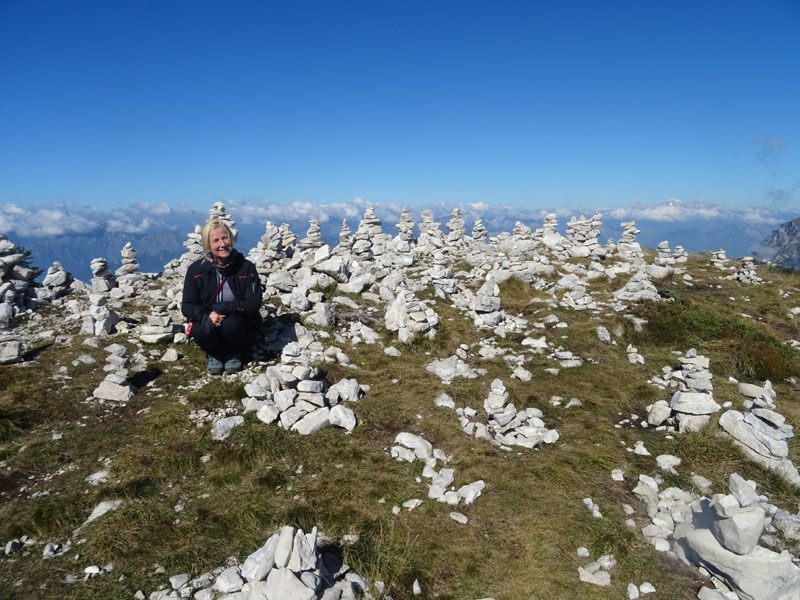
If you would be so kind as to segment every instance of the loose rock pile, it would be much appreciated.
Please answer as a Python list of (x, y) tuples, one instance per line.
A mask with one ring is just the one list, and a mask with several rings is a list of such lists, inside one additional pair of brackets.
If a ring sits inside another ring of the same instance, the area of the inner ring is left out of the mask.
[(179, 574), (169, 578), (170, 589), (163, 589), (149, 594), (149, 600), (165, 600), (191, 597), (197, 600), (213, 600), (217, 598), (228, 598), (278, 600), (354, 600), (369, 591), (370, 585), (366, 579), (352, 572), (335, 552), (322, 552), (319, 547), (319, 536), (316, 526), (308, 533), (290, 526), (284, 526), (270, 537), (263, 546), (248, 556), (243, 563), (220, 567), (194, 578), (187, 574)]

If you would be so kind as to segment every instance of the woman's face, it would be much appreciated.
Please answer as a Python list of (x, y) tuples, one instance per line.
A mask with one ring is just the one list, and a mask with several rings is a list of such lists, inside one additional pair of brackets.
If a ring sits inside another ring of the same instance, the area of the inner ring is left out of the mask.
[(225, 228), (219, 227), (211, 231), (209, 238), (209, 244), (212, 257), (215, 263), (220, 264), (226, 264), (230, 258), (233, 247), (232, 243)]

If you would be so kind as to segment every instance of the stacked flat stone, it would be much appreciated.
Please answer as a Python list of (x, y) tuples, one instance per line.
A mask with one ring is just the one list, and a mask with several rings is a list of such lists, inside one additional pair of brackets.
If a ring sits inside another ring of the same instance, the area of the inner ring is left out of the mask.
[(480, 495), (486, 484), (481, 480), (462, 486), (457, 490), (453, 489), (454, 475), (454, 469), (443, 467), (437, 471), (437, 461), (449, 462), (449, 458), (439, 449), (434, 449), (431, 443), (421, 436), (407, 432), (400, 432), (395, 439), (395, 446), (390, 447), (390, 453), (392, 457), (400, 461), (413, 462), (420, 459), (426, 463), (421, 476), (430, 480), (428, 497), (437, 501), (451, 505), (457, 505), (463, 501), (464, 504), (472, 504)]
[(326, 390), (326, 382), (320, 378), (317, 370), (299, 342), (290, 342), (283, 347), (279, 365), (269, 366), (264, 374), (260, 375), (244, 387), (248, 397), (243, 400), (246, 411), (255, 411), (259, 419), (268, 424), (277, 422), (280, 427), (306, 435), (313, 433), (328, 425), (335, 425), (352, 431), (356, 424), (355, 414), (348, 408), (343, 406), (343, 402), (355, 402), (363, 391), (355, 379), (344, 379)]
[(142, 325), (139, 331), (139, 338), (142, 342), (149, 343), (156, 343), (173, 340), (176, 328), (169, 310), (171, 302), (163, 289), (157, 289), (148, 293), (148, 301), (151, 307), (151, 311), (146, 318), (146, 323)]
[(603, 254), (603, 248), (598, 241), (602, 224), (600, 220), (602, 214), (596, 213), (588, 220), (583, 214), (577, 219), (573, 216), (567, 224), (566, 237), (570, 243), (569, 252), (572, 257), (581, 257), (598, 256)]
[(638, 262), (644, 259), (644, 253), (640, 245), (637, 241), (636, 237), (640, 232), (635, 225), (635, 221), (619, 223), (623, 230), (623, 232), (616, 244), (616, 248), (619, 255), (628, 260), (634, 262)]
[(170, 261), (164, 267), (164, 276), (183, 276), (191, 264), (196, 261), (203, 258), (203, 250), (201, 232), (201, 225), (195, 225), (194, 230), (187, 234), (187, 239), (181, 244), (188, 250), (178, 258)]
[(265, 225), (265, 232), (260, 238), (255, 248), (251, 249), (248, 254), (247, 258), (253, 263), (260, 275), (267, 276), (277, 268), (280, 262), (286, 258), (286, 253), (283, 246), (281, 233), (278, 227), (272, 221), (267, 221)]
[(685, 564), (699, 568), (715, 576), (714, 588), (703, 587), (698, 594), (700, 599), (730, 598), (748, 599), (763, 598), (800, 598), (800, 568), (793, 563), (791, 554), (775, 552), (757, 544), (767, 522), (766, 511), (776, 508), (759, 498), (754, 484), (734, 473), (730, 477), (728, 494), (714, 494), (710, 500), (704, 497), (692, 500), (687, 506), (684, 499), (672, 514), (675, 525), (672, 535), (674, 540), (673, 551)]
[(668, 427), (671, 431), (676, 429), (682, 433), (696, 432), (703, 428), (710, 420), (712, 414), (720, 410), (720, 405), (713, 399), (713, 390), (712, 375), (709, 369), (709, 358), (696, 354), (695, 349), (691, 349), (679, 359), (680, 365), (676, 371), (665, 366), (664, 381), (675, 380), (679, 389), (674, 393), (669, 404), (662, 399), (648, 408), (648, 424), (655, 427)]
[(484, 225), (481, 218), (479, 218), (474, 221), (472, 232), (472, 237), (474, 241), (481, 244), (486, 244), (488, 236), (488, 231)]
[(309, 534), (290, 526), (284, 526), (270, 537), (264, 545), (246, 558), (243, 563), (214, 569), (193, 579), (187, 574), (180, 574), (169, 578), (170, 588), (150, 593), (149, 600), (165, 600), (191, 597), (197, 600), (213, 600), (217, 598), (229, 598), (277, 600), (340, 600), (360, 598), (369, 592), (370, 585), (367, 579), (351, 571), (338, 555), (329, 552), (321, 553), (318, 547), (318, 531), (315, 526)]
[(81, 312), (82, 323), (80, 333), (85, 335), (104, 336), (110, 335), (115, 332), (115, 328), (120, 319), (119, 315), (107, 306), (108, 298), (106, 294), (92, 293), (89, 296), (90, 308)]
[(739, 281), (739, 282), (752, 285), (764, 283), (764, 280), (757, 275), (754, 259), (750, 256), (746, 256), (741, 259), (740, 265), (736, 272), (728, 277), (728, 279)]
[(680, 245), (676, 245), (673, 251), (672, 258), (674, 263), (679, 264), (686, 263), (688, 260), (688, 254), (685, 249)]
[(115, 276), (119, 278), (125, 275), (133, 274), (139, 272), (139, 265), (137, 261), (137, 251), (133, 249), (131, 243), (128, 241), (120, 251), (121, 257), (121, 265), (115, 272)]
[(34, 286), (35, 270), (24, 266), (22, 262), (25, 258), (24, 254), (15, 251), (15, 245), (4, 235), (0, 233), (0, 322), (7, 322), (14, 316), (37, 306), (36, 299), (36, 287)]
[(430, 278), (437, 296), (444, 299), (458, 291), (457, 283), (454, 277), (452, 269), (448, 265), (447, 258), (443, 252), (437, 250), (432, 254), (433, 266), (423, 271), (422, 275)]
[(235, 227), (235, 222), (230, 214), (226, 213), (226, 208), (222, 202), (216, 202), (209, 211), (209, 220), (219, 220), (225, 223), (231, 231), (233, 238), (231, 241), (234, 245), (238, 238), (238, 231)]
[(104, 258), (93, 258), (90, 265), (93, 275), (91, 282), (91, 289), (93, 294), (101, 294), (106, 293), (118, 285), (113, 272), (108, 269), (108, 261)]
[(391, 237), (383, 232), (380, 219), (377, 216), (373, 205), (369, 205), (366, 209), (354, 238), (353, 251), (358, 257), (362, 258), (370, 256), (375, 257), (383, 255), (386, 250), (386, 246), (391, 239)]
[(126, 347), (120, 344), (111, 344), (103, 349), (109, 353), (103, 370), (108, 373), (105, 378), (91, 395), (98, 400), (125, 403), (136, 393), (136, 388), (128, 381), (128, 369), (130, 365)]
[(466, 227), (459, 208), (454, 208), (451, 215), (451, 219), (444, 225), (449, 231), (446, 238), (446, 244), (450, 247), (457, 248), (464, 245), (466, 236)]
[(297, 248), (302, 251), (311, 250), (315, 250), (323, 245), (319, 221), (315, 218), (309, 220), (309, 227), (306, 236), (296, 243)]
[(726, 253), (724, 249), (720, 249), (711, 253), (711, 257), (710, 261), (713, 266), (721, 270), (726, 270), (730, 268), (728, 265), (728, 259)]
[(294, 250), (297, 239), (297, 236), (290, 230), (290, 225), (286, 223), (283, 223), (278, 227), (281, 234), (281, 244), (286, 251), (287, 255), (291, 256)]
[(734, 410), (728, 410), (720, 417), (719, 424), (722, 430), (731, 438), (747, 457), (762, 466), (777, 473), (795, 486), (800, 486), (800, 476), (796, 467), (789, 458), (789, 449), (787, 440), (794, 437), (793, 428), (780, 413), (776, 411), (776, 393), (768, 380), (763, 387), (745, 383), (739, 383), (739, 392), (748, 398), (745, 402), (745, 413)]
[(439, 317), (431, 307), (417, 299), (412, 291), (407, 289), (400, 289), (393, 301), (387, 308), (384, 318), (386, 328), (390, 331), (396, 331), (400, 342), (406, 343), (411, 341), (418, 336), (423, 336), (433, 340), (438, 329)]
[(503, 383), (499, 378), (492, 381), (489, 395), (484, 401), (484, 409), (488, 419), (487, 424), (473, 419), (478, 414), (472, 408), (456, 408), (462, 430), (469, 435), (480, 439), (484, 439), (495, 445), (506, 447), (518, 446), (531, 449), (541, 445), (542, 443), (551, 444), (559, 439), (558, 431), (546, 428), (542, 419), (542, 412), (538, 409), (531, 407), (519, 412), (513, 403), (509, 401), (509, 395)]
[(358, 259), (364, 261), (371, 261), (374, 257), (372, 240), (369, 233), (369, 226), (362, 221), (353, 236), (353, 243), (351, 249), (353, 256)]
[(537, 244), (529, 226), (517, 221), (512, 231), (512, 245), (506, 245), (501, 242), (501, 246), (505, 250), (507, 257), (512, 264), (521, 264), (525, 259), (525, 255), (533, 251)]
[(41, 299), (53, 300), (65, 296), (71, 292), (75, 283), (74, 277), (64, 269), (63, 265), (59, 261), (55, 261), (47, 270), (44, 278), (42, 282), (42, 288), (43, 294), (36, 294)]
[(351, 231), (346, 219), (343, 219), (339, 235), (339, 243), (334, 249), (334, 253), (338, 255), (349, 254), (352, 246)]
[(417, 252), (426, 254), (434, 250), (443, 248), (446, 244), (444, 235), (441, 229), (441, 224), (434, 221), (433, 213), (430, 209), (426, 209), (421, 214), (421, 220), (418, 226), (420, 234), (416, 246)]
[(471, 299), (469, 304), (469, 308), (472, 312), (473, 320), (476, 326), (493, 328), (503, 321), (504, 315), (500, 305), (499, 288), (493, 280), (489, 280), (483, 284)]
[(407, 267), (413, 265), (415, 261), (412, 247), (414, 223), (410, 212), (407, 208), (402, 210), (399, 222), (396, 225), (398, 232), (397, 236), (391, 240), (388, 245), (388, 259), (385, 263), (401, 267)]
[(564, 245), (570, 243), (558, 231), (558, 223), (556, 213), (551, 213), (545, 216), (542, 227), (543, 228), (535, 230), (533, 238), (535, 243), (543, 245), (558, 256), (562, 255), (565, 259), (568, 255), (565, 252)]
[(617, 301), (626, 302), (657, 301), (660, 300), (657, 289), (648, 278), (646, 273), (642, 271), (637, 271), (630, 278), (623, 288), (615, 291), (612, 295)]
[(646, 271), (649, 277), (656, 279), (661, 279), (669, 275), (675, 271), (674, 266), (674, 262), (668, 241), (663, 241), (658, 244), (657, 251), (657, 255), (653, 263), (646, 266)]

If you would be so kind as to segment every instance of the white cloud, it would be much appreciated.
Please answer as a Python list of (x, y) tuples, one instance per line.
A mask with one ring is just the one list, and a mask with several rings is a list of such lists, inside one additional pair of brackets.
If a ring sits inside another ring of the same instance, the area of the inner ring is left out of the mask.
[(637, 203), (627, 207), (620, 207), (607, 212), (610, 216), (621, 219), (635, 219), (671, 222), (702, 220), (731, 217), (735, 212), (742, 209), (721, 205), (715, 205), (702, 200), (698, 200), (685, 203), (677, 199), (669, 199), (664, 201), (655, 203)]

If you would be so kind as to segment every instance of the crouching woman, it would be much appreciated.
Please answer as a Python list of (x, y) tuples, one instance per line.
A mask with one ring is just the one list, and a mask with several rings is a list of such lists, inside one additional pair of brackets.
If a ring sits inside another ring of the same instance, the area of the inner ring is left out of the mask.
[(212, 219), (203, 226), (201, 233), (205, 257), (191, 264), (185, 276), (181, 309), (184, 316), (192, 323), (191, 336), (207, 355), (207, 369), (210, 374), (233, 373), (240, 371), (249, 354), (257, 332), (261, 331), (259, 310), (262, 302), (260, 279), (254, 265), (233, 247), (233, 236), (229, 227), (221, 220)]

